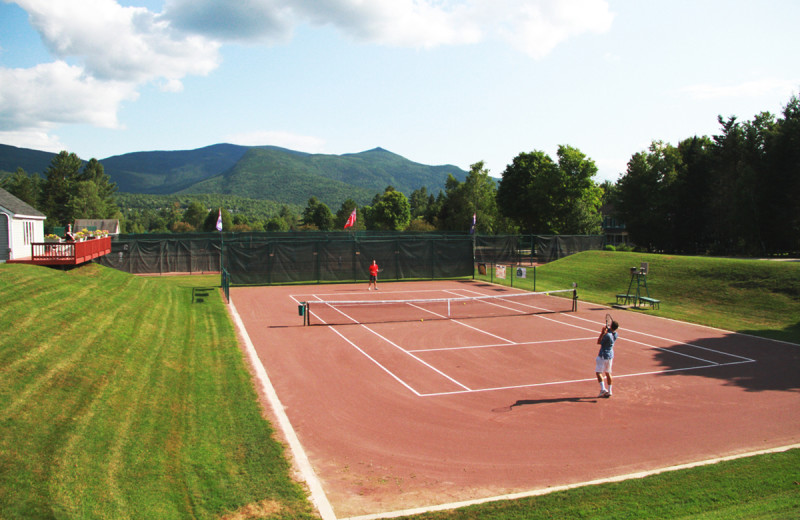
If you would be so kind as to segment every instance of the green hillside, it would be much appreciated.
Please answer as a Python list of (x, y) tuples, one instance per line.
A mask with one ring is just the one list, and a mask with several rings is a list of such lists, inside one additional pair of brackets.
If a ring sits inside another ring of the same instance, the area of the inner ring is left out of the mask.
[(18, 168), (23, 168), (27, 174), (36, 173), (42, 174), (50, 164), (55, 154), (47, 152), (15, 147), (8, 145), (0, 144), (0, 174), (3, 172), (11, 173), (15, 172)]
[(232, 167), (247, 152), (248, 147), (226, 144), (219, 144), (187, 151), (165, 151), (137, 152), (106, 158), (101, 161), (106, 172), (117, 185), (120, 191), (130, 193), (171, 194), (216, 175)]
[(361, 204), (368, 202), (377, 191), (370, 191), (356, 185), (332, 179), (309, 161), (309, 156), (274, 149), (252, 148), (228, 171), (183, 190), (182, 194), (214, 193), (277, 201), (289, 204), (305, 204), (312, 195), (334, 208), (349, 197)]
[(339, 155), (305, 154), (274, 147), (258, 147), (251, 149), (229, 170), (215, 177), (186, 188), (182, 193), (218, 193), (273, 200), (291, 204), (305, 204), (312, 195), (332, 207), (337, 207), (345, 200), (350, 198), (361, 204), (370, 202), (375, 194), (383, 192), (388, 185), (408, 195), (416, 189), (424, 186), (433, 194), (444, 188), (448, 173), (460, 180), (465, 180), (466, 172), (454, 166), (428, 166), (415, 163), (393, 153), (379, 148), (356, 154)]

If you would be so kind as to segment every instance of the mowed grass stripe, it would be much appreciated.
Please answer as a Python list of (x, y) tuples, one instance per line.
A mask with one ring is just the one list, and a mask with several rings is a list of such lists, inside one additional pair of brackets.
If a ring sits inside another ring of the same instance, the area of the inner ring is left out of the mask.
[[(73, 432), (75, 440), (61, 455), (63, 462), (61, 466), (69, 469), (55, 481), (64, 483), (60, 494), (62, 508), (76, 515), (83, 508), (88, 508), (92, 516), (115, 517), (128, 508), (124, 491), (120, 489), (118, 481), (121, 453), (130, 442), (130, 431), (133, 418), (146, 403), (151, 367), (159, 360), (147, 346), (161, 344), (156, 336), (163, 328), (162, 323), (152, 324), (164, 319), (164, 307), (157, 292), (149, 291), (146, 283), (137, 284), (135, 301), (144, 298), (150, 304), (136, 308), (125, 308), (129, 316), (126, 325), (142, 336), (141, 340), (117, 343), (110, 348), (123, 360), (113, 378), (113, 382), (99, 394), (93, 403), (91, 417), (80, 431)], [(77, 496), (63, 490), (70, 490), (74, 487), (85, 486), (87, 481), (95, 483)], [(118, 297), (131, 300), (130, 295), (122, 293)], [(114, 324), (113, 320), (108, 322), (109, 333)], [(123, 336), (134, 336), (132, 330)]]
[[(34, 333), (44, 331), (56, 338), (46, 351), (37, 353), (13, 351), (23, 334), (15, 333), (0, 345), (17, 364), (13, 377), (4, 377), (0, 390), (8, 405), (18, 380), (26, 378), (27, 400), (0, 417), (0, 518), (218, 518), (238, 510), (260, 510), (288, 518), (313, 518), (302, 488), (291, 480), (281, 445), (271, 438), (272, 430), (264, 418), (225, 307), (218, 294), (211, 294), (203, 304), (192, 304), (192, 285), (180, 280), (140, 278), (97, 266), (89, 266), (67, 273), (41, 271), (42, 292), (35, 283), (26, 283), (30, 298), (17, 291), (14, 297), (28, 301), (28, 307), (15, 307)], [(15, 286), (15, 275), (25, 280), (36, 278), (18, 267), (0, 265), (0, 288)], [(62, 305), (52, 305), (53, 295), (63, 298)], [(214, 279), (196, 277), (204, 286)], [(48, 291), (49, 298), (32, 297)]]
[[(6, 335), (6, 340), (0, 343), (0, 359), (3, 367), (0, 371), (0, 389), (5, 387), (4, 377), (16, 381), (16, 387), (10, 387), (11, 392), (21, 392), (19, 386), (25, 382), (25, 374), (37, 373), (36, 364), (50, 364), (62, 354), (49, 352), (51, 348), (62, 349), (74, 349), (76, 344), (88, 347), (91, 342), (90, 337), (105, 333), (98, 323), (110, 315), (112, 319), (118, 314), (119, 308), (114, 307), (105, 312), (97, 313), (97, 302), (90, 297), (90, 287), (72, 287), (63, 283), (58, 293), (52, 293), (46, 299), (38, 295), (28, 303), (41, 309), (36, 313), (25, 312), (22, 303), (11, 307), (7, 312), (14, 322), (8, 326), (25, 332), (20, 340), (9, 342), (12, 336)], [(69, 302), (73, 297), (78, 300), (64, 306), (65, 299)], [(122, 288), (116, 287), (113, 294)]]
[[(96, 302), (84, 296), (94, 284), (90, 282), (80, 289), (75, 289), (73, 293), (80, 296), (75, 301), (67, 300), (66, 311), (49, 309), (37, 313), (40, 318), (31, 328), (47, 328), (66, 314), (70, 321), (62, 322), (59, 331), (47, 337), (53, 348), (43, 348), (42, 357), (25, 366), (18, 366), (11, 380), (1, 383), (3, 406), (0, 414), (3, 430), (0, 442), (11, 471), (4, 471), (0, 477), (12, 490), (44, 476), (49, 479), (57, 469), (54, 463), (58, 449), (68, 436), (76, 421), (90, 405), (93, 397), (108, 381), (108, 369), (115, 365), (104, 366), (102, 362), (104, 329), (97, 324)], [(47, 500), (42, 512), (36, 507), (21, 507), (25, 517), (35, 517), (42, 513), (47, 516), (49, 510), (58, 510), (57, 504), (50, 503), (46, 488), (34, 487), (30, 501)], [(44, 447), (25, 456), (26, 448)], [(3, 348), (14, 348), (12, 343)], [(45, 281), (52, 284), (53, 278)]]
[[(105, 330), (96, 323), (97, 319), (87, 319), (86, 315), (94, 317), (94, 303), (85, 296), (89, 290), (80, 290), (75, 293), (79, 298), (75, 305), (70, 306), (64, 323), (55, 331), (48, 331), (52, 322), (58, 319), (43, 313), (38, 323), (42, 326), (30, 325), (30, 333), (35, 338), (43, 338), (43, 343), (18, 361), (10, 364), (0, 373), (0, 387), (9, 389), (0, 398), (0, 417), (14, 415), (20, 407), (26, 406), (33, 400), (40, 401), (43, 393), (51, 393), (54, 387), (68, 390), (79, 376), (85, 373), (85, 367), (89, 362), (88, 357), (96, 355), (94, 347), (105, 337)], [(16, 345), (7, 345), (6, 348), (13, 349)]]

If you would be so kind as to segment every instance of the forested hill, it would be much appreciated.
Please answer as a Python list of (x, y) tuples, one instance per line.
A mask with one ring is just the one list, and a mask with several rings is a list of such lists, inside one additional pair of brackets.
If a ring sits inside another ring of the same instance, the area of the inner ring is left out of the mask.
[(274, 147), (250, 148), (233, 167), (219, 175), (187, 188), (183, 193), (217, 193), (275, 200), (288, 203), (305, 204), (312, 195), (334, 208), (349, 197), (359, 204), (368, 203), (374, 195), (381, 193), (390, 185), (409, 196), (416, 189), (425, 186), (429, 193), (436, 193), (443, 188), (449, 173), (462, 182), (466, 177), (466, 172), (454, 166), (428, 166), (415, 163), (393, 153), (379, 148), (356, 154), (334, 155), (305, 154)]
[(187, 188), (197, 183), (214, 176), (234, 166), (247, 152), (248, 147), (228, 144), (218, 144), (198, 149), (182, 151), (155, 151), (130, 153), (111, 157), (101, 160), (105, 172), (118, 187), (119, 191), (130, 193), (171, 194)]
[[(105, 171), (121, 192), (165, 195), (199, 193), (232, 195), (289, 204), (305, 204), (312, 195), (332, 207), (337, 207), (349, 197), (359, 204), (369, 203), (375, 195), (381, 193), (390, 185), (409, 196), (415, 190), (424, 186), (431, 193), (435, 194), (444, 189), (447, 176), (451, 174), (460, 181), (465, 180), (467, 172), (455, 166), (429, 166), (416, 163), (379, 147), (360, 153), (337, 155), (311, 154), (270, 146), (250, 147), (227, 144), (218, 144), (194, 150), (137, 152), (100, 159)], [(43, 173), (54, 155), (0, 144), (0, 171), (12, 172), (21, 167), (28, 173)]]
[(26, 173), (43, 173), (50, 163), (56, 154), (52, 153), (0, 144), (0, 175), (3, 172), (11, 173), (15, 172), (19, 168), (24, 169)]

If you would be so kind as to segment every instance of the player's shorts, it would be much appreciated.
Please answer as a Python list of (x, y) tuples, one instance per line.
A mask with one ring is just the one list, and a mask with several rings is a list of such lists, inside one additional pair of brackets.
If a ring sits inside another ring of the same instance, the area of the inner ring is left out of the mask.
[(369, 275), (369, 281), (372, 282), (376, 282), (377, 280), (377, 275)]
[(596, 361), (596, 373), (612, 373), (612, 369), (613, 359), (605, 359), (600, 356), (597, 356)]

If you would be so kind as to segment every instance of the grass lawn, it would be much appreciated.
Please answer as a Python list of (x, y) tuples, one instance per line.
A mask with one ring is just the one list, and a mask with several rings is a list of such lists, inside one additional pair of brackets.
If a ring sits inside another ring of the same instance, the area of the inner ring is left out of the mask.
[[(0, 518), (136, 518), (173, 519), (252, 518), (260, 511), (272, 518), (313, 518), (304, 490), (289, 478), (289, 467), (281, 444), (274, 440), (272, 426), (265, 420), (218, 287), (219, 277), (141, 278), (93, 264), (66, 272), (31, 266), (0, 264), (0, 291), (3, 303), (0, 344)], [(199, 299), (196, 288), (208, 288)]]
[(448, 520), (455, 519), (508, 520), (581, 519), (601, 520), (682, 519), (728, 520), (733, 519), (794, 519), (800, 517), (800, 485), (797, 480), (800, 463), (800, 449), (786, 452), (746, 458), (682, 471), (666, 473), (636, 480), (584, 487), (546, 495), (512, 501), (500, 501), (449, 511), (429, 513), (406, 518), (417, 520)]
[[(0, 518), (125, 518), (194, 519), (315, 518), (303, 488), (292, 480), (286, 454), (261, 410), (250, 375), (220, 294), (217, 276), (137, 277), (93, 264), (66, 272), (31, 266), (0, 264), (1, 326), (0, 347)], [(608, 304), (629, 285), (629, 267), (649, 260), (651, 272), (648, 282), (651, 295), (662, 300), (661, 310), (644, 312), (800, 343), (800, 263), (772, 262), (660, 256), (589, 251), (537, 268), (537, 290), (563, 288), (577, 280), (581, 299)], [(800, 449), (619, 483), (587, 487), (523, 500), (506, 501), (413, 517), (418, 519), (485, 518), (498, 519), (551, 518), (800, 518)]]

